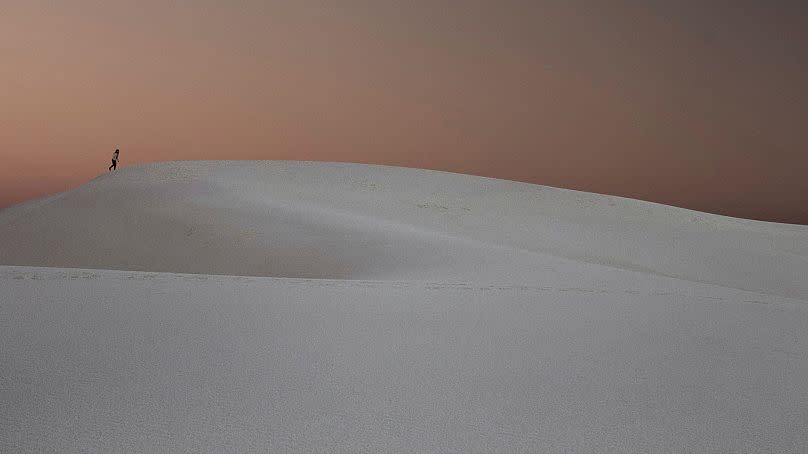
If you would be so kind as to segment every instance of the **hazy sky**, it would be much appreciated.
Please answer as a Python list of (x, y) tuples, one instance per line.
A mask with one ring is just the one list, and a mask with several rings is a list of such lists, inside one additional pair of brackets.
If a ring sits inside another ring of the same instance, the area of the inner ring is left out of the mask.
[(121, 166), (150, 161), (189, 159), (292, 159), (366, 162), (441, 169), (633, 197), (734, 216), (808, 224), (808, 8), (804, 1), (690, 0), (609, 0), (356, 0), (220, 1), (204, 0), (74, 1), (1, 0), (0, 5), (0, 206), (75, 186), (106, 171), (113, 149), (121, 148)]

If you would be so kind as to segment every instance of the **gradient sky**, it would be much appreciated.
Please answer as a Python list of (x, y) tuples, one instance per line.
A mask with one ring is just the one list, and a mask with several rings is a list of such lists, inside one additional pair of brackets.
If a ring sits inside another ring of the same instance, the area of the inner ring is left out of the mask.
[(739, 217), (808, 224), (808, 7), (803, 1), (691, 0), (428, 0), (359, 0), (217, 1), (207, 0), (71, 1), (3, 0), (0, 4), (0, 207), (75, 186), (106, 171), (112, 151), (120, 147), (122, 166), (151, 161), (190, 159), (290, 159), (365, 162), (440, 169), (625, 196)]

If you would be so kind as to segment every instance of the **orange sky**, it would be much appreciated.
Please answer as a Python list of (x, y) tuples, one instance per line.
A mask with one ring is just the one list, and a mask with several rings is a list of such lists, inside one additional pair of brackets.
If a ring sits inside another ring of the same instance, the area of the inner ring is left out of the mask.
[(121, 164), (183, 159), (292, 159), (367, 162), (441, 169), (633, 197), (733, 216), (808, 224), (808, 127), (808, 16), (801, 1), (627, 1), (574, 0), (428, 1), (359, 0), (233, 1), (74, 1), (68, 2), (4, 0), (0, 12), (0, 207), (78, 185), (106, 170), (112, 150), (121, 148)]

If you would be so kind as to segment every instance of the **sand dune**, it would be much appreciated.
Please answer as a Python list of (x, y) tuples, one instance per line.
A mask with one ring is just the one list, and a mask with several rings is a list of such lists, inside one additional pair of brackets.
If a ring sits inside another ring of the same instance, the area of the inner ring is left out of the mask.
[(491, 281), (529, 284), (549, 273), (590, 277), (598, 265), (808, 300), (808, 227), (747, 221), (632, 200), (501, 180), (425, 170), (351, 164), (273, 161), (200, 162), (162, 163), (128, 168), (102, 176), (79, 188), (47, 200), (0, 211), (0, 264), (260, 276), (390, 280)]
[(0, 452), (808, 452), (808, 227), (747, 221), (626, 199), (450, 173), (357, 164), (242, 162), (173, 162), (126, 168), (95, 179), (80, 188), (0, 211)]

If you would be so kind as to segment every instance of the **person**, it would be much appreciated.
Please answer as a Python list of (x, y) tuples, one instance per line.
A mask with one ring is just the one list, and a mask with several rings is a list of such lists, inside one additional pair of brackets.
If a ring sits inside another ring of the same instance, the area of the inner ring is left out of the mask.
[(117, 148), (113, 154), (111, 167), (110, 165), (109, 169), (110, 171), (117, 168), (117, 163), (119, 154), (119, 150)]

